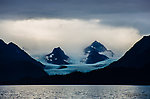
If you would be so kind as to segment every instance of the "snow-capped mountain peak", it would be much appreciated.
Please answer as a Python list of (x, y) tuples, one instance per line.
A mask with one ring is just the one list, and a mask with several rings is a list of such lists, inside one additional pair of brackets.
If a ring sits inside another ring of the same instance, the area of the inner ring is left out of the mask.
[(114, 55), (114, 54), (111, 50), (107, 50), (107, 49), (104, 45), (97, 41), (94, 41), (91, 45), (85, 48), (84, 51), (85, 56), (81, 61), (81, 62), (90, 63), (94, 63), (108, 59), (113, 57)]
[(49, 54), (45, 56), (46, 61), (49, 63), (61, 65), (64, 64), (69, 64), (69, 59), (70, 59), (64, 52), (60, 47), (56, 47), (58, 48), (54, 48), (52, 52)]
[(105, 46), (99, 42), (98, 41), (94, 41), (91, 45), (84, 49), (84, 53), (86, 54), (90, 52), (88, 51), (97, 50), (99, 52), (103, 52), (107, 50)]

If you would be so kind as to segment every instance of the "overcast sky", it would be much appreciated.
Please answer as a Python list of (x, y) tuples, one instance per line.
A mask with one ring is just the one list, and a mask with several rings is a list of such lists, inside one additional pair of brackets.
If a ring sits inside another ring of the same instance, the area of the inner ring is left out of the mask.
[[(150, 28), (150, 19), (149, 21), (150, 15), (150, 0), (0, 0), (0, 38), (5, 40), (7, 42), (13, 41), (20, 46), (25, 48), (25, 50), (31, 54), (42, 53), (47, 53), (51, 51), (54, 47), (61, 46), (66, 52), (66, 53), (70, 54), (74, 52), (74, 54), (78, 53), (83, 47), (91, 43), (92, 41), (97, 40), (103, 43), (109, 49), (111, 49), (116, 52), (122, 54), (127, 50), (138, 40), (144, 35), (148, 35)], [(76, 53), (74, 50), (77, 46)]]

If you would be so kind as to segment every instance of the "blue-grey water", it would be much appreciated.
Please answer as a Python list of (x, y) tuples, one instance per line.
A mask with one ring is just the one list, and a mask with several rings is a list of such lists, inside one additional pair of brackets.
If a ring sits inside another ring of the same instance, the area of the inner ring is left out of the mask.
[(94, 86), (87, 85), (81, 86), (83, 85), (77, 85), (79, 86), (73, 85), (68, 85), (66, 86), (62, 85), (56, 86), (58, 85), (20, 85), (22, 86), (19, 85), (15, 86), (0, 86), (0, 99), (150, 99), (150, 86), (128, 86), (124, 85), (120, 86), (120, 85), (115, 86), (109, 85), (92, 85)]

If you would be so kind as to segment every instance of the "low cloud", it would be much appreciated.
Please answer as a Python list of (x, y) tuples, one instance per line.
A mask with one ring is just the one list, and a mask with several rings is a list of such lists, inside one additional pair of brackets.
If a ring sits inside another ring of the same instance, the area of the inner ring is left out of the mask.
[(68, 55), (71, 55), (77, 57), (82, 53), (82, 49), (90, 44), (95, 40), (99, 41), (103, 44), (109, 49), (113, 50), (116, 54), (121, 55), (129, 49), (135, 42), (141, 38), (137, 29), (130, 27), (122, 27), (106, 25), (103, 25), (99, 19), (84, 20), (78, 19), (31, 19), (29, 20), (6, 20), (0, 21), (0, 38), (1, 38), (8, 42), (12, 41), (14, 42), (24, 49), (29, 53), (33, 55), (36, 54), (45, 54), (50, 53), (53, 48), (56, 47), (61, 46)]

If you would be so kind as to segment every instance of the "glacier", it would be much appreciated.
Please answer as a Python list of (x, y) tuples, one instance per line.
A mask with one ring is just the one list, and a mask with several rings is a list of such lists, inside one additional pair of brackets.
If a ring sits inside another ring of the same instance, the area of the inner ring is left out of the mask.
[[(86, 73), (91, 71), (94, 70), (100, 69), (105, 67), (112, 63), (113, 62), (118, 60), (114, 58), (113, 60), (113, 58), (102, 61), (92, 64), (79, 63), (66, 65), (59, 65), (47, 63), (43, 58), (38, 58), (32, 57), (35, 59), (40, 62), (44, 65), (45, 65), (45, 69), (44, 70), (50, 75), (64, 75), (69, 74), (75, 72), (79, 72)], [(61, 68), (62, 66), (66, 68)]]

